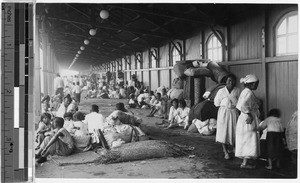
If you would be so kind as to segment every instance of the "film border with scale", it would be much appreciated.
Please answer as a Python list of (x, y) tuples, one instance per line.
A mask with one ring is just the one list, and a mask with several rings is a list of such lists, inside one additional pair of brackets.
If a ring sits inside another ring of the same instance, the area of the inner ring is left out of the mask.
[[(33, 3), (2, 3), (2, 23), (1, 58), (1, 182), (32, 181), (33, 179), (32, 147), (33, 115), (32, 107), (33, 87)], [(32, 121), (29, 125), (28, 121)]]

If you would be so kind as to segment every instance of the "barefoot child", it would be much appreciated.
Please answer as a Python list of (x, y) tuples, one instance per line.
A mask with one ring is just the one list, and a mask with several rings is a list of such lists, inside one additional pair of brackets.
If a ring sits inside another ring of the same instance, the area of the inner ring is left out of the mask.
[(64, 123), (64, 119), (60, 117), (55, 117), (53, 121), (54, 122), (55, 134), (52, 136), (47, 136), (42, 143), (41, 146), (36, 155), (36, 158), (39, 158), (36, 163), (42, 163), (46, 161), (47, 161), (47, 156), (57, 154), (55, 155), (65, 156), (70, 155), (73, 151), (74, 147), (74, 143), (72, 138), (68, 131), (64, 128), (63, 127)]
[(265, 168), (270, 170), (273, 169), (272, 161), (275, 160), (277, 168), (280, 168), (280, 161), (282, 157), (284, 149), (284, 132), (280, 117), (280, 110), (278, 109), (271, 109), (268, 114), (268, 116), (264, 121), (260, 123), (258, 130), (263, 131), (261, 130), (267, 129), (266, 144), (267, 148), (268, 166)]
[(36, 141), (38, 144), (36, 148), (36, 150), (40, 148), (40, 146), (46, 135), (44, 134), (47, 132), (51, 130), (50, 122), (51, 118), (51, 115), (48, 113), (44, 113), (41, 115), (41, 119), (39, 123), (38, 128), (36, 132), (37, 133), (36, 136)]

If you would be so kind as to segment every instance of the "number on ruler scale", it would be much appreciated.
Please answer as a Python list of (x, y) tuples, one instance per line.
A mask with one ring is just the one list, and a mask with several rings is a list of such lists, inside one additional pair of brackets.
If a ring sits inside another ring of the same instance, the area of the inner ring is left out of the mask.
[(12, 90), (8, 89), (5, 89), (6, 93), (10, 93), (8, 94), (12, 93)]
[(13, 140), (9, 137), (7, 137), (6, 140), (8, 142), (12, 141)]
[(12, 153), (13, 151), (13, 143), (10, 143), (10, 148), (9, 153)]

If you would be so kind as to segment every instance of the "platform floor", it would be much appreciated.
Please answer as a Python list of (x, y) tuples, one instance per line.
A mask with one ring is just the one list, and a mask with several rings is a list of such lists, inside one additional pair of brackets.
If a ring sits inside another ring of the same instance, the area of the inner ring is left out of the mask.
[[(238, 158), (233, 158), (229, 160), (224, 159), (221, 145), (215, 142), (215, 136), (202, 136), (198, 133), (194, 134), (190, 134), (181, 128), (179, 128), (165, 130), (154, 124), (158, 122), (162, 120), (155, 117), (150, 118), (145, 116), (149, 113), (149, 110), (139, 109), (132, 109), (134, 114), (143, 118), (143, 122), (141, 126), (142, 130), (153, 139), (161, 139), (176, 143), (187, 145), (195, 147), (195, 149), (190, 156), (175, 158), (151, 159), (140, 161), (119, 163), (106, 165), (102, 165), (86, 164), (82, 165), (58, 166), (52, 161), (48, 161), (42, 164), (36, 164), (36, 178), (93, 178), (97, 179), (126, 178), (134, 178), (153, 179), (157, 178), (174, 179), (192, 179), (229, 178), (297, 178), (297, 164), (290, 161), (285, 161), (282, 169), (276, 170), (265, 170), (266, 161), (257, 160), (257, 168), (253, 170), (246, 170), (239, 167), (242, 160)], [(113, 111), (117, 102), (122, 102), (126, 103), (126, 100), (102, 99), (86, 99), (80, 105), (79, 110), (85, 112), (89, 112), (89, 108), (91, 104), (95, 104), (99, 105), (101, 113), (106, 117)]]

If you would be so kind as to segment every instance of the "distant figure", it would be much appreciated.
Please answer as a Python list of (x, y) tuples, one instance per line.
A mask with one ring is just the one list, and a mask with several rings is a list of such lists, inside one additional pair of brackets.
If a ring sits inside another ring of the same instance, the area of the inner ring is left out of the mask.
[(57, 74), (57, 76), (54, 80), (54, 87), (55, 95), (60, 94), (62, 96), (64, 96), (64, 81), (60, 76), (60, 74)]
[(75, 99), (78, 103), (79, 104), (80, 103), (81, 93), (81, 86), (80, 88), (79, 83), (78, 81), (74, 87), (72, 93), (73, 91), (73, 95)]

